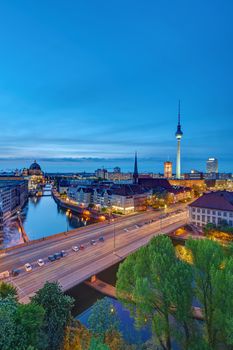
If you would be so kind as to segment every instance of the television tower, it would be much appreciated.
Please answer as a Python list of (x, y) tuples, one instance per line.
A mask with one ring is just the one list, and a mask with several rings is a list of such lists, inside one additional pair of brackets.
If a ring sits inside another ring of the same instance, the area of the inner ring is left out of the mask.
[(180, 151), (180, 145), (181, 139), (183, 135), (183, 132), (181, 131), (180, 116), (180, 101), (179, 99), (178, 110), (178, 121), (177, 130), (175, 135), (177, 140), (177, 149), (176, 166), (176, 178), (179, 179), (180, 179), (181, 175), (181, 168)]

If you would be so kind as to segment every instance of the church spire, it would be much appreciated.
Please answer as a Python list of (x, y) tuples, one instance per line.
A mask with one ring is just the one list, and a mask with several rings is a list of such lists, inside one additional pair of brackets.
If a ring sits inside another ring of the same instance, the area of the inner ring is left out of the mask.
[(138, 169), (137, 156), (137, 152), (135, 152), (135, 157), (134, 168), (133, 179), (133, 183), (136, 184), (138, 183)]

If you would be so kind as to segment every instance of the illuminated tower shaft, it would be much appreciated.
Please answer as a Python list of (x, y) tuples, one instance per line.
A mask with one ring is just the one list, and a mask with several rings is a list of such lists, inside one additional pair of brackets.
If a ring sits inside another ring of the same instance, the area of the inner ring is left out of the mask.
[(176, 167), (176, 178), (179, 179), (181, 178), (181, 144), (180, 146), (181, 139), (183, 135), (183, 133), (181, 129), (180, 118), (180, 102), (179, 100), (178, 111), (178, 121), (177, 130), (175, 135), (177, 140), (177, 150)]
[(180, 147), (181, 147), (180, 143), (180, 139), (177, 139), (177, 152), (176, 167), (176, 178), (179, 179), (180, 179), (181, 175), (181, 162)]

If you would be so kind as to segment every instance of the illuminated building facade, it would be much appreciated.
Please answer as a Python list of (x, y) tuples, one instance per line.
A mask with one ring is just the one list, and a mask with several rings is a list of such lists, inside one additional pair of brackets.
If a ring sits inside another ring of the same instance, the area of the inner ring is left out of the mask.
[(215, 158), (208, 158), (208, 160), (206, 162), (206, 170), (208, 174), (212, 174), (216, 173), (214, 174), (218, 173), (218, 160)]
[(30, 166), (28, 169), (23, 169), (22, 175), (26, 178), (28, 179), (28, 184), (29, 190), (36, 190), (45, 183), (44, 175), (39, 164), (35, 160)]
[(203, 194), (203, 195), (189, 205), (189, 218), (191, 223), (197, 226), (202, 227), (209, 223), (211, 223), (215, 225), (219, 225), (223, 223), (223, 222), (232, 227), (233, 227), (233, 193), (226, 191), (214, 191), (216, 192), (211, 192)]
[(164, 177), (167, 178), (172, 178), (172, 162), (168, 161), (167, 161), (165, 162), (164, 163)]

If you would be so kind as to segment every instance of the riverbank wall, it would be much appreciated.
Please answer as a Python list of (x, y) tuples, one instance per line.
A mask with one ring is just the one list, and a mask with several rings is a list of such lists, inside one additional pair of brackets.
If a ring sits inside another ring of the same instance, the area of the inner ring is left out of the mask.
[(68, 209), (72, 211), (81, 215), (85, 215), (85, 211), (89, 210), (88, 211), (90, 215), (93, 219), (100, 219), (100, 217), (104, 217), (104, 221), (106, 219), (105, 215), (97, 211), (95, 211), (92, 209), (82, 208), (77, 205), (71, 203), (60, 198), (60, 197), (59, 193), (54, 190), (51, 191), (52, 195), (52, 196), (55, 201), (61, 208)]
[(17, 217), (19, 225), (23, 240), (24, 240), (24, 243), (28, 243), (30, 241), (28, 236), (24, 228), (20, 215), (18, 215), (18, 219)]

